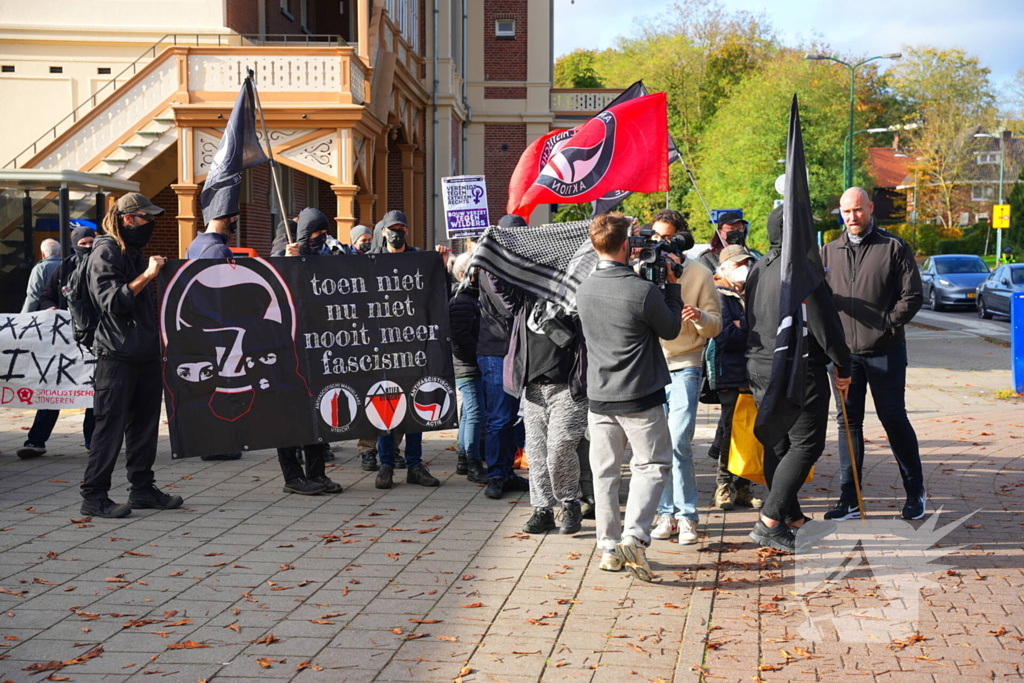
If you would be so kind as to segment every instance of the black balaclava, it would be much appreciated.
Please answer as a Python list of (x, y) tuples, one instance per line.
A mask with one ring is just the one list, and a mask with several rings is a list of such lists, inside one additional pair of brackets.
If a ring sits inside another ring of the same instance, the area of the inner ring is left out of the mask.
[(78, 243), (81, 239), (89, 237), (95, 237), (95, 232), (94, 228), (82, 226), (72, 231), (71, 238), (71, 246), (75, 254), (80, 257), (86, 257), (91, 251), (91, 247), (79, 247)]
[(528, 227), (527, 221), (520, 216), (515, 214), (509, 214), (502, 217), (498, 222), (498, 226), (503, 228), (522, 227)]
[(329, 219), (319, 210), (311, 207), (307, 207), (301, 211), (298, 217), (296, 240), (299, 244), (300, 253), (304, 255), (319, 255), (326, 242), (326, 233), (315, 239), (311, 239), (311, 235), (316, 232), (329, 230)]
[(131, 225), (131, 226), (124, 225), (120, 226), (120, 230), (122, 238), (127, 246), (139, 249), (144, 248), (149, 242), (156, 227), (155, 221), (151, 219), (140, 226)]

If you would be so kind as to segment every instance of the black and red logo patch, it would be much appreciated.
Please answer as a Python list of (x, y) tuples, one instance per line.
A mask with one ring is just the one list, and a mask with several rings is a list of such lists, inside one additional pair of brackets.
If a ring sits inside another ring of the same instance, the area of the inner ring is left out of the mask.
[(593, 126), (582, 136), (578, 135), (580, 131), (576, 129), (555, 136), (548, 140), (540, 157), (541, 169), (535, 183), (547, 188), (560, 197), (568, 199), (583, 194), (597, 185), (606, 175), (611, 165), (615, 146), (616, 117), (612, 111), (603, 111), (592, 120), (603, 123), (599, 133)]

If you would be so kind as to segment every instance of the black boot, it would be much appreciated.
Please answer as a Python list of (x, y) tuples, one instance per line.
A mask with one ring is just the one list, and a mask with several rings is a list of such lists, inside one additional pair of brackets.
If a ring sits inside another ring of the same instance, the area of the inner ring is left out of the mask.
[(581, 500), (581, 515), (583, 519), (595, 519), (596, 513), (596, 503), (593, 495), (584, 495)]
[(480, 484), (487, 484), (488, 482), (487, 469), (482, 460), (471, 460), (467, 462), (468, 467), (467, 478), (469, 482)]
[(393, 467), (381, 466), (375, 481), (375, 488), (380, 489), (389, 489), (393, 487), (393, 471), (394, 473)]
[(373, 472), (379, 469), (376, 452), (371, 450), (367, 450), (360, 453), (361, 463), (361, 470), (369, 472)]
[(528, 534), (538, 534), (547, 532), (556, 528), (553, 512), (551, 508), (535, 508), (533, 514), (523, 527), (523, 531)]
[(466, 475), (468, 472), (468, 461), (465, 453), (460, 452), (457, 457), (457, 461), (456, 474), (461, 475)]
[(407, 477), (406, 482), (412, 484), (417, 484), (426, 487), (436, 487), (440, 485), (440, 481), (431, 475), (427, 467), (421, 464), (407, 469)]
[(581, 529), (582, 512), (580, 503), (576, 500), (564, 502), (562, 506), (562, 514), (560, 522), (560, 533), (568, 535), (578, 533)]

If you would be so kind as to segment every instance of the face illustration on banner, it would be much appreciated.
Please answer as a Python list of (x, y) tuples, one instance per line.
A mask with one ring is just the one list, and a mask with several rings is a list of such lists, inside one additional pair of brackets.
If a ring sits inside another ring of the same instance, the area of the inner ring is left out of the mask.
[(210, 415), (221, 420), (235, 421), (252, 411), (257, 394), (270, 391), (280, 392), (304, 386), (305, 381), (297, 371), (295, 357), (295, 315), (289, 290), (271, 265), (257, 257), (230, 264), (204, 260), (194, 260), (184, 265), (174, 276), (166, 289), (161, 312), (166, 353), (165, 378), (174, 403), (181, 404), (205, 399)]
[(398, 427), (402, 422), (406, 414), (408, 401), (404, 391), (397, 383), (387, 380), (376, 382), (369, 390), (365, 402), (365, 408), (367, 416), (372, 424), (378, 429), (389, 431)]

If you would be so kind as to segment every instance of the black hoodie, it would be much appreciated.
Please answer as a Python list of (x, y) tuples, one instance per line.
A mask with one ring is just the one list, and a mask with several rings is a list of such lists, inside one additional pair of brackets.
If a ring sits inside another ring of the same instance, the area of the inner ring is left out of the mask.
[(310, 207), (302, 209), (298, 217), (296, 235), (296, 242), (300, 245), (299, 250), (301, 255), (320, 255), (319, 249), (315, 253), (309, 245), (309, 239), (313, 233), (327, 230), (329, 233), (330, 221), (320, 210)]
[[(779, 305), (781, 293), (781, 253), (783, 226), (783, 208), (780, 204), (768, 217), (767, 229), (771, 247), (767, 254), (755, 263), (748, 277), (745, 287), (749, 333), (747, 351), (748, 367), (760, 374), (769, 375), (774, 355), (779, 319)], [(808, 358), (809, 363), (825, 365), (830, 361), (836, 365), (839, 377), (848, 377), (850, 373), (850, 352), (845, 340), (838, 312), (827, 283), (823, 282), (806, 301), (809, 333)]]
[(136, 296), (128, 285), (146, 270), (148, 261), (139, 249), (130, 246), (124, 251), (110, 235), (102, 235), (96, 238), (88, 263), (88, 288), (100, 316), (96, 330), (93, 350), (96, 356), (130, 362), (146, 362), (159, 359), (160, 351), (154, 296), (155, 284), (149, 282)]

